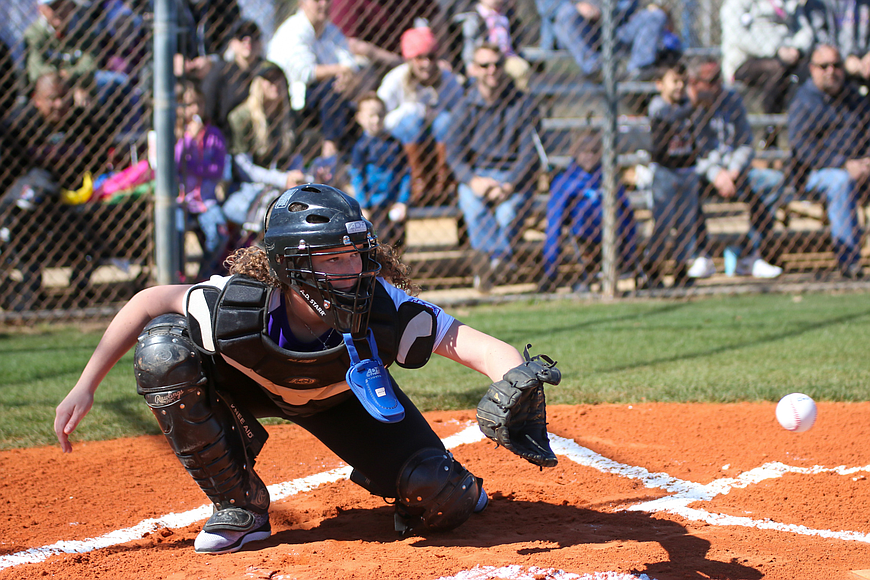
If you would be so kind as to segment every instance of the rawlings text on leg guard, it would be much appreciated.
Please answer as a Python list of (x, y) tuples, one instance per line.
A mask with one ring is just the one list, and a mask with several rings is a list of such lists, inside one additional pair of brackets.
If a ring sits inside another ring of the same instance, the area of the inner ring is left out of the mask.
[(223, 405), (216, 400), (210, 401), (207, 380), (200, 355), (186, 334), (186, 320), (181, 315), (164, 315), (156, 319), (146, 327), (139, 339), (135, 354), (135, 368), (138, 392), (145, 397), (169, 443), (183, 465), (212, 502), (220, 509), (231, 506), (242, 507), (261, 513), (268, 511), (269, 499), (267, 488), (246, 461), (244, 445), (233, 420)]
[(524, 353), (526, 362), (508, 371), (502, 380), (491, 384), (477, 407), (477, 420), (483, 434), (509, 450), (540, 467), (551, 467), (557, 465), (557, 458), (550, 447), (546, 426), (546, 408), (543, 383), (558, 384), (562, 377), (551, 358), (541, 355), (529, 358), (528, 345)]
[(397, 528), (400, 519), (404, 520), (405, 530), (399, 531), (410, 531), (419, 523), (429, 530), (444, 531), (452, 529), (460, 525), (468, 519), (475, 509), (480, 493), (482, 481), (476, 478), (452, 457), (448, 452), (433, 448), (426, 448), (417, 452), (408, 460), (400, 471), (397, 483), (398, 498), (397, 505)]

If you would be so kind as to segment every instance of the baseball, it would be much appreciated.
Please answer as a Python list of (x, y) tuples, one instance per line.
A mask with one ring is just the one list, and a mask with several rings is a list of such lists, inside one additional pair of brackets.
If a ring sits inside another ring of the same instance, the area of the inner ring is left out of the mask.
[(816, 404), (812, 398), (804, 394), (798, 393), (792, 393), (783, 397), (776, 406), (776, 417), (781, 426), (786, 429), (793, 432), (803, 432), (809, 430), (814, 424), (817, 414)]

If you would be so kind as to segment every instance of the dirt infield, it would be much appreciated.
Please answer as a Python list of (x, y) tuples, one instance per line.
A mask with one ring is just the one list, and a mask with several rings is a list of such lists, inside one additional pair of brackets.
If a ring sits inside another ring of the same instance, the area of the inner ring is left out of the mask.
[(542, 471), (479, 437), (470, 412), (426, 414), (455, 456), (484, 481), (492, 500), (487, 510), (449, 534), (400, 538), (392, 531), (392, 508), (346, 480), (346, 467), (307, 433), (292, 425), (269, 427), (271, 435), (257, 466), (272, 495), (273, 537), (230, 556), (204, 556), (193, 553), (192, 542), (207, 514), (206, 501), (159, 436), (76, 444), (74, 454), (64, 456), (56, 447), (0, 452), (0, 580), (55, 577), (66, 579), (318, 579), (322, 578), (460, 580), (622, 580), (645, 575), (650, 579), (848, 579), (854, 570), (870, 569), (870, 448), (866, 436), (870, 422), (870, 404), (820, 404), (817, 426), (802, 435), (785, 432), (775, 421), (773, 403), (723, 405), (689, 404), (606, 405), (550, 408), (550, 425), (559, 466)]

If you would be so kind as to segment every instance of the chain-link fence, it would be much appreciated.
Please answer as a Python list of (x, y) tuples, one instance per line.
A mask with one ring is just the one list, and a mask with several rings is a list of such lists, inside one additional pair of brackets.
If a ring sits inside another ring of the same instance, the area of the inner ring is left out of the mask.
[[(851, 280), (862, 277), (865, 184), (870, 170), (866, 132), (869, 65), (858, 33), (850, 44), (834, 4), (762, 0), (673, 0), (651, 5), (628, 0), (533, 0), (416, 2), (412, 0), (177, 0), (177, 168), (183, 281), (222, 272), (222, 260), (234, 247), (257, 242), (264, 209), (286, 186), (307, 181), (330, 182), (358, 198), (383, 240), (397, 247), (424, 289), (460, 288), (479, 293), (605, 291), (603, 248), (612, 242), (617, 294), (679, 288)], [(67, 318), (73, 311), (117, 304), (155, 279), (153, 261), (153, 160), (147, 136), (152, 123), (152, 2), (130, 0), (6, 2), (0, 81), (4, 113), (0, 173), (0, 308), (5, 319), (41, 312)]]

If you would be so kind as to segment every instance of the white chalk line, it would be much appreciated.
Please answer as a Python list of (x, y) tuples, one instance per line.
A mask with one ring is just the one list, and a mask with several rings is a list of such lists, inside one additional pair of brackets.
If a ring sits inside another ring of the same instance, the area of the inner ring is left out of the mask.
[(767, 519), (762, 520), (707, 512), (687, 505), (700, 501), (709, 501), (719, 495), (727, 494), (733, 489), (741, 489), (768, 479), (777, 478), (787, 473), (813, 474), (822, 473), (835, 473), (841, 475), (870, 471), (870, 466), (848, 468), (844, 466), (829, 468), (818, 466), (807, 468), (795, 467), (776, 462), (769, 463), (741, 474), (735, 478), (723, 478), (704, 484), (682, 480), (665, 473), (653, 473), (641, 467), (618, 463), (579, 445), (575, 441), (550, 434), (551, 446), (557, 454), (564, 455), (576, 463), (607, 473), (641, 481), (648, 488), (657, 488), (674, 494), (662, 498), (629, 506), (626, 511), (665, 512), (681, 516), (691, 521), (701, 521), (714, 525), (724, 526), (728, 525), (780, 531), (804, 535), (870, 543), (870, 535), (860, 532), (811, 529), (806, 526), (780, 523)]
[[(85, 553), (137, 540), (161, 528), (179, 529), (209, 518), (212, 512), (212, 504), (207, 504), (182, 513), (169, 513), (159, 518), (147, 519), (131, 527), (113, 531), (98, 537), (77, 541), (62, 541), (46, 546), (29, 549), (9, 555), (0, 556), (0, 570), (23, 564), (41, 562), (53, 555), (66, 554)], [(271, 501), (278, 501), (293, 495), (310, 491), (320, 486), (349, 478), (352, 468), (346, 466), (298, 479), (268, 486)], [(474, 423), (460, 432), (441, 440), (448, 449), (482, 440), (484, 436)]]
[[(704, 485), (679, 479), (664, 473), (653, 473), (641, 467), (616, 462), (579, 445), (575, 441), (550, 434), (550, 439), (554, 452), (582, 465), (607, 473), (641, 481), (648, 488), (659, 488), (674, 495), (627, 507), (627, 511), (662, 512), (672, 513), (694, 521), (702, 521), (715, 525), (730, 525), (768, 529), (800, 534), (870, 543), (870, 534), (846, 531), (816, 530), (800, 526), (713, 513), (686, 507), (691, 503), (710, 500), (718, 495), (788, 473), (816, 473), (831, 472), (845, 475), (870, 470), (870, 466), (850, 468), (843, 467), (827, 468), (817, 466), (810, 468), (791, 467), (780, 463), (770, 463), (742, 474), (735, 478), (723, 478)], [(182, 513), (170, 513), (159, 518), (147, 519), (134, 526), (84, 540), (64, 541), (7, 555), (0, 556), (0, 570), (28, 563), (38, 563), (53, 555), (83, 553), (118, 545), (139, 539), (161, 528), (179, 529), (206, 519), (211, 515), (213, 505), (207, 504)], [(348, 465), (339, 468), (290, 481), (268, 486), (271, 500), (276, 501), (348, 478), (352, 469)], [(465, 429), (442, 440), (446, 448), (451, 449), (461, 445), (475, 443), (485, 438), (475, 423), (470, 423)], [(596, 576), (553, 576), (557, 580), (600, 580)], [(454, 576), (454, 580), (476, 580), (474, 576)], [(601, 576), (601, 580), (622, 580), (616, 576)], [(515, 580), (523, 580), (524, 576), (518, 576)]]

